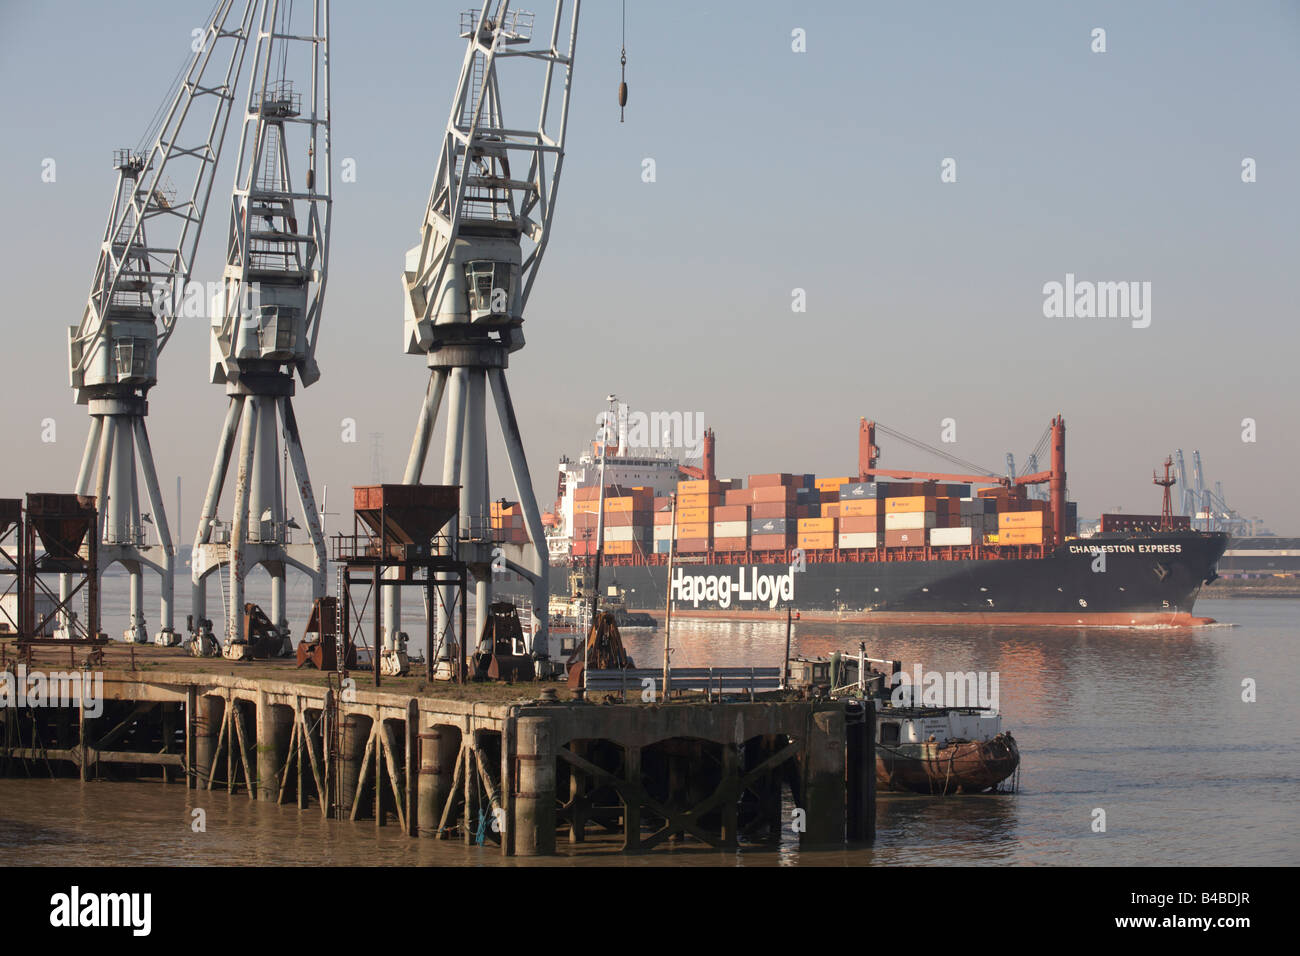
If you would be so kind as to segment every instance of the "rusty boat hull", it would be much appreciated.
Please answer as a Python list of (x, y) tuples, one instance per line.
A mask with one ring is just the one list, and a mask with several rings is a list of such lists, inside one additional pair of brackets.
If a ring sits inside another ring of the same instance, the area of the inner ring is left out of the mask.
[(895, 745), (877, 744), (876, 759), (877, 785), (882, 790), (938, 795), (983, 793), (996, 789), (1013, 775), (1019, 767), (1020, 757), (1017, 743), (1010, 733), (1001, 733), (988, 740), (954, 740)]

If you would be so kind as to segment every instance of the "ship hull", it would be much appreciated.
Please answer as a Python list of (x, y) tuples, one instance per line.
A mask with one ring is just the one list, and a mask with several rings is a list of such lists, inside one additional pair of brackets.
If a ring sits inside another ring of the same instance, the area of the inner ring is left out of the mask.
[[(857, 561), (809, 561), (802, 567), (768, 563), (677, 563), (670, 578), (667, 565), (627, 564), (603, 569), (602, 580), (618, 587), (628, 608), (662, 612), (671, 586), (674, 614), (747, 618), (784, 618), (787, 606), (802, 617), (857, 621), (940, 624), (972, 621), (989, 625), (1188, 626), (1210, 622), (1192, 613), (1201, 584), (1216, 577), (1215, 566), (1227, 542), (1224, 534), (1188, 532), (1072, 540), (1037, 558), (1012, 558)], [(552, 583), (561, 585), (564, 575), (552, 574)]]

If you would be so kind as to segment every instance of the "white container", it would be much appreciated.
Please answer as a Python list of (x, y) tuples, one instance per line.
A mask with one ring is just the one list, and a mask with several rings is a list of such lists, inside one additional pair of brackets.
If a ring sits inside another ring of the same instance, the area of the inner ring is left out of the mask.
[(930, 529), (935, 527), (937, 520), (936, 512), (897, 512), (895, 513), (886, 513), (884, 517), (885, 522), (884, 526), (886, 530), (911, 530)]
[(930, 544), (934, 546), (969, 546), (974, 542), (973, 529), (968, 527), (961, 527), (957, 528), (934, 528), (930, 530), (929, 537)]
[(877, 548), (877, 532), (853, 532), (839, 535), (838, 544), (841, 549), (856, 548)]
[(737, 521), (717, 522), (713, 523), (713, 534), (715, 538), (745, 538), (749, 533), (749, 522), (744, 520)]

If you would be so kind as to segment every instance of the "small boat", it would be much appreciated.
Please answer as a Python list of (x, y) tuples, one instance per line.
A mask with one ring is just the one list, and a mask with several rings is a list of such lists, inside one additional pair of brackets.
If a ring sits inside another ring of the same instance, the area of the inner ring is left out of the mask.
[(1018, 771), (1020, 756), (1017, 743), (1010, 732), (1001, 730), (1001, 717), (977, 708), (909, 707), (884, 707), (877, 711), (876, 744), (877, 785), (882, 789), (939, 795), (981, 793), (995, 790)]
[[(857, 655), (834, 653), (828, 658), (792, 658), (789, 662), (792, 686), (804, 688), (809, 695), (870, 700), (876, 702), (876, 728), (875, 739), (877, 784), (880, 789), (925, 794), (969, 794), (1017, 788), (1020, 753), (1012, 732), (1002, 730), (1001, 716), (989, 708), (898, 705), (892, 697), (893, 675), (901, 670), (901, 662), (867, 658), (862, 648)], [(870, 663), (888, 664), (889, 672), (875, 670)]]

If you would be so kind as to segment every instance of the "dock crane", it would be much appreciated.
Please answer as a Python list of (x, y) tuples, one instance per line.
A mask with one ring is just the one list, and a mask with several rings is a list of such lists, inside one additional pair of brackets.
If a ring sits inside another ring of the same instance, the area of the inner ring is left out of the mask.
[[(313, 602), (325, 595), (327, 561), (325, 544), (292, 402), (295, 375), (305, 389), (321, 377), (315, 358), (327, 282), (331, 215), (329, 1), (319, 0), (298, 6), (278, 0), (260, 0), (258, 29), (232, 197), (221, 305), (211, 322), (210, 381), (225, 388), (228, 405), (194, 541), (192, 568), (193, 602), (191, 649), (197, 654), (214, 654), (216, 645), (206, 605), (208, 577), (228, 565), (225, 657), (242, 660), (252, 652), (244, 631), (245, 578), (252, 569), (261, 564), (271, 577), (270, 625), (287, 645), (290, 632), (285, 603), (286, 571), (290, 566), (310, 578)], [(290, 530), (299, 526), (288, 511), (288, 476), (281, 473), (279, 428), (282, 432), (308, 542), (292, 544)], [(236, 477), (233, 512), (228, 524), (219, 521), (217, 511), (233, 456)], [(305, 163), (303, 178), (295, 181), (293, 170)]]
[[(491, 604), (491, 569), (495, 551), (504, 555), (506, 567), (531, 582), (538, 626), (533, 651), (547, 653), (549, 554), (505, 371), (511, 354), (524, 347), (523, 317), (549, 237), (564, 157), (580, 0), (573, 0), (566, 24), (566, 0), (555, 0), (554, 14), (539, 43), (533, 43), (534, 13), (512, 11), (509, 0), (484, 0), (479, 11), (461, 14), (460, 33), (467, 46), (421, 228), (421, 242), (407, 252), (403, 277), (406, 353), (425, 356), (430, 374), (403, 479), (408, 485), (421, 482), (434, 426), (446, 395), (448, 426), (441, 481), (463, 487), (459, 514), (443, 531), (475, 578), (476, 634), (482, 634)], [(530, 544), (517, 561), (495, 546), (489, 521), (486, 397), (489, 382)], [(384, 588), (384, 659), (401, 655), (400, 602), (397, 588)], [(504, 90), (514, 94), (531, 89), (541, 94), (536, 127), (506, 122)], [(444, 592), (435, 609), (442, 659), (447, 660), (456, 644), (450, 594)]]
[[(99, 575), (116, 562), (129, 571), (130, 621), (125, 636), (132, 643), (149, 642), (143, 607), (143, 570), (149, 569), (161, 577), (161, 621), (153, 641), (167, 647), (181, 643), (173, 625), (175, 551), (146, 426), (149, 392), (158, 382), (158, 358), (174, 330), (190, 276), (253, 19), (254, 0), (219, 2), (153, 131), (144, 136), (145, 147), (115, 151), (116, 187), (88, 300), (79, 324), (69, 329), (70, 382), (77, 403), (88, 407), (90, 428), (76, 482), (77, 494), (94, 494), (99, 508)], [(151, 513), (141, 513), (138, 477), (142, 475)], [(61, 576), (61, 599), (69, 599), (69, 577)], [(152, 523), (158, 541), (149, 544), (145, 530)], [(70, 630), (66, 613), (60, 628)]]

